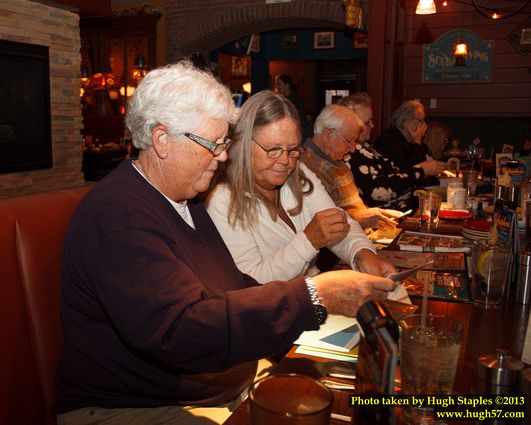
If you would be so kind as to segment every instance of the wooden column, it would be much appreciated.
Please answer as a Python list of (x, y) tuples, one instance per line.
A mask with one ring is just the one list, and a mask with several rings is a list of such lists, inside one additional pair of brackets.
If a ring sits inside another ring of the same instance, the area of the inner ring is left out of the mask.
[(387, 127), (393, 111), (402, 101), (402, 90), (401, 65), (403, 54), (403, 24), (404, 18), (402, 2), (398, 0), (370, 0), (369, 5), (369, 41), (367, 75), (368, 92), (372, 100), (374, 112), (374, 124), (373, 137), (379, 135), (383, 129)]

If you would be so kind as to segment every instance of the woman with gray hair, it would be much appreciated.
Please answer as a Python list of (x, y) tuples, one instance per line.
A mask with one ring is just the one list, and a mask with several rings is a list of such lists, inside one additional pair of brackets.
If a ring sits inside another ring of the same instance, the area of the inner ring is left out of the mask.
[(392, 159), (397, 166), (403, 169), (410, 168), (426, 160), (426, 152), (424, 147), (421, 142), (427, 128), (425, 120), (425, 111), (423, 106), (419, 101), (411, 100), (403, 103), (396, 109), (391, 118), (389, 127), (383, 131), (379, 137), (374, 142), (373, 146), (382, 156)]
[(366, 273), (383, 276), (391, 272), (393, 266), (377, 256), (374, 248), (357, 222), (336, 206), (315, 174), (299, 161), (301, 153), (299, 124), (296, 109), (287, 99), (270, 91), (262, 91), (252, 96), (242, 107), (241, 115), (234, 129), (234, 145), (231, 151), (231, 160), (219, 184), (211, 192), (206, 203), (207, 209), (229, 249), (239, 269), (262, 283), (277, 279), (291, 279), (302, 274), (313, 275), (318, 273), (315, 261), (320, 248), (327, 247), (349, 265)]
[(273, 282), (262, 286), (238, 269), (204, 207), (196, 198), (207, 189), (219, 164), (227, 160), (229, 126), (237, 114), (229, 90), (211, 74), (184, 62), (150, 71), (137, 87), (127, 112), (126, 122), (140, 151), (138, 159), (124, 161), (82, 199), (72, 217), (65, 239), (62, 260), (61, 307), (64, 341), (56, 376), (57, 396), (55, 407), (58, 425), (101, 424), (163, 424), (196, 425), (207, 423), (222, 424), (241, 401), (245, 390), (255, 378), (259, 359), (286, 351), (304, 330), (315, 330), (326, 320), (327, 312), (355, 317), (359, 306), (371, 299), (383, 299), (395, 285), (392, 280), (347, 270), (328, 272), (312, 277), (298, 276), (288, 282)]

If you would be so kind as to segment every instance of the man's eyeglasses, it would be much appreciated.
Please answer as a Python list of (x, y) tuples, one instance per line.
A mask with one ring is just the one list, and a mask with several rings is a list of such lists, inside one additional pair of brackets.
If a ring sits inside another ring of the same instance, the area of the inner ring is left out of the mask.
[(220, 143), (213, 142), (208, 140), (189, 132), (181, 133), (191, 140), (197, 143), (208, 150), (215, 156), (219, 156), (229, 148), (232, 142), (233, 141), (225, 137), (224, 142)]
[(338, 131), (336, 131), (337, 133), (341, 138), (344, 142), (345, 143), (350, 146), (351, 146), (356, 142), (354, 141), (349, 141)]
[(414, 116), (413, 115), (412, 119), (417, 121), (420, 123), (418, 124), (425, 123), (425, 119), (420, 119)]
[(288, 152), (288, 157), (293, 158), (297, 158), (301, 156), (302, 150), (301, 146), (294, 147), (296, 148), (285, 149), (281, 147), (266, 148), (259, 143), (256, 139), (252, 138), (255, 143), (266, 152), (267, 157), (273, 159), (279, 158), (284, 152)]

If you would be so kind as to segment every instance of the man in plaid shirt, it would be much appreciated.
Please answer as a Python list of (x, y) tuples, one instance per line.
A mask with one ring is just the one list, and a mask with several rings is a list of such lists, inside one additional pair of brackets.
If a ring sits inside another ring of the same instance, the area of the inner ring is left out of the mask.
[(355, 151), (357, 142), (364, 128), (364, 124), (360, 118), (347, 107), (333, 104), (325, 107), (315, 121), (314, 130), (315, 135), (312, 140), (306, 142), (301, 159), (321, 180), (327, 191), (338, 206), (344, 209), (351, 217), (359, 222), (362, 227), (385, 229), (393, 228), (397, 225), (393, 218), (399, 215), (398, 211), (367, 207), (362, 200), (347, 161), (350, 153)]

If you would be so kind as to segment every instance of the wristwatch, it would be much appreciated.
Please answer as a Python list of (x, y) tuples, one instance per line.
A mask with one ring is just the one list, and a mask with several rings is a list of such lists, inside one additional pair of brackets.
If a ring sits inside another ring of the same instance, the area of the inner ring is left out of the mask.
[(327, 319), (328, 313), (326, 306), (322, 303), (322, 299), (318, 295), (314, 279), (311, 277), (305, 277), (305, 281), (307, 286), (308, 291), (310, 295), (312, 304), (318, 321), (318, 325), (322, 325)]

